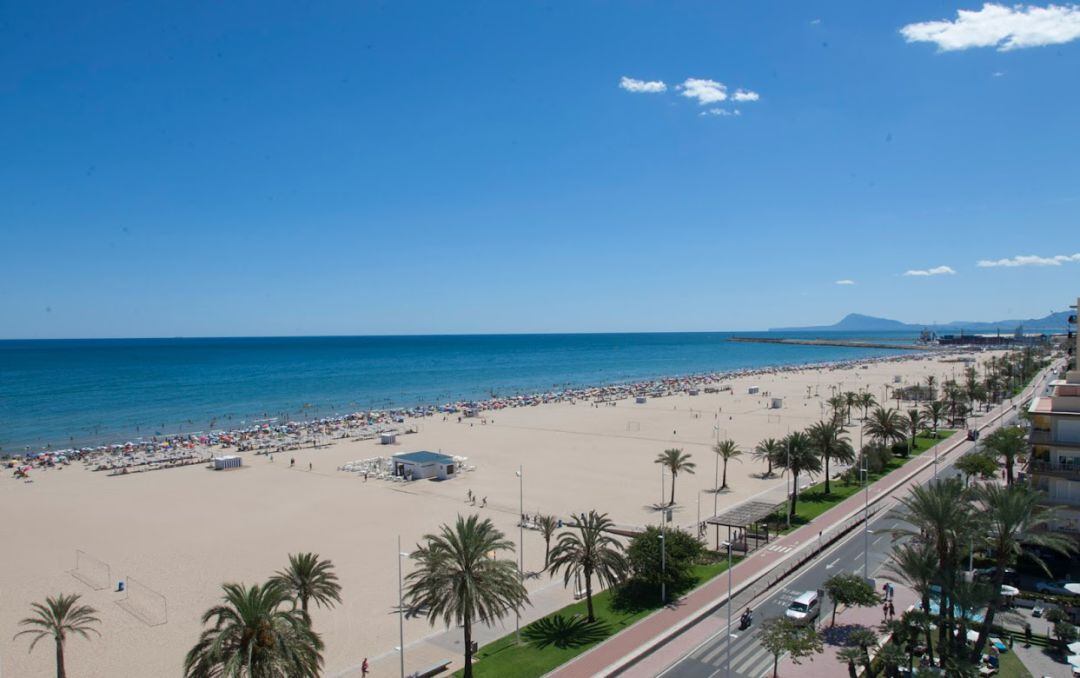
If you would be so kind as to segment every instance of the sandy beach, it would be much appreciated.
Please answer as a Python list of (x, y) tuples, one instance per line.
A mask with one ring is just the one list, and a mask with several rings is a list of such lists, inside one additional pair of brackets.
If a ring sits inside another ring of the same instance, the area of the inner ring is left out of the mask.
[[(216, 473), (198, 465), (120, 477), (91, 472), (79, 464), (32, 474), (32, 484), (14, 479), (7, 469), (0, 478), (0, 539), (4, 554), (0, 577), (0, 673), (6, 676), (46, 676), (54, 670), (52, 648), (44, 642), (30, 655), (26, 639), (11, 640), (32, 602), (60, 592), (75, 592), (100, 611), (102, 636), (89, 642), (76, 638), (66, 646), (70, 676), (178, 675), (185, 654), (200, 633), (199, 615), (218, 600), (222, 581), (259, 582), (284, 565), (289, 552), (315, 551), (335, 562), (345, 601), (333, 610), (315, 609), (314, 624), (326, 641), (325, 676), (359, 675), (359, 663), (368, 656), (375, 675), (397, 675), (397, 537), (409, 551), (416, 541), (459, 513), (479, 512), (517, 541), (519, 486), (515, 471), (524, 467), (524, 512), (563, 516), (592, 508), (609, 513), (617, 524), (633, 527), (658, 522), (662, 475), (653, 460), (664, 448), (679, 447), (693, 454), (698, 473), (677, 478), (675, 522), (688, 527), (696, 522), (699, 498), (702, 518), (712, 515), (714, 498), (721, 509), (760, 494), (785, 493), (784, 477), (761, 478), (764, 467), (748, 454), (761, 439), (781, 436), (819, 420), (833, 387), (842, 392), (867, 389), (881, 400), (884, 385), (920, 383), (932, 374), (940, 380), (963, 373), (955, 355), (921, 354), (898, 360), (733, 378), (730, 391), (598, 404), (581, 400), (494, 411), (469, 419), (438, 415), (405, 422), (419, 431), (399, 437), (397, 446), (379, 446), (376, 441), (341, 440), (320, 449), (265, 455), (243, 454), (243, 469)], [(337, 469), (349, 461), (425, 449), (467, 457), (474, 469), (445, 482), (390, 483)], [(408, 667), (417, 668), (457, 653), (439, 628), (415, 618), (405, 624)], [(151, 626), (130, 613), (114, 587), (123, 578), (161, 593), (167, 601), (167, 622)], [(733, 438), (748, 453), (728, 467), (729, 492), (713, 495), (715, 458), (710, 448), (717, 436)], [(97, 591), (71, 575), (78, 549), (108, 564), (112, 585)], [(527, 582), (538, 601), (569, 602), (572, 595), (545, 575)], [(544, 543), (538, 532), (525, 531), (524, 570), (542, 570)], [(465, 504), (469, 491), (487, 500), (486, 508)], [(857, 446), (860, 428), (856, 416), (849, 435)], [(781, 409), (768, 409), (772, 397), (784, 398)], [(981, 363), (996, 353), (973, 353)]]

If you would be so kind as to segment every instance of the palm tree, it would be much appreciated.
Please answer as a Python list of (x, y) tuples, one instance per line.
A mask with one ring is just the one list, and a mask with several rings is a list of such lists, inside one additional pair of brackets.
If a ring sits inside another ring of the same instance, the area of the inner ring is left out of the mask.
[(936, 399), (936, 386), (937, 380), (935, 376), (931, 375), (926, 378), (926, 384), (929, 394), (929, 399), (932, 401)]
[(1023, 428), (1014, 426), (998, 428), (983, 439), (983, 446), (994, 453), (995, 457), (1003, 457), (1005, 462), (1007, 484), (1012, 486), (1014, 479), (1014, 465), (1017, 459), (1023, 455), (1027, 448), (1026, 435)]
[(946, 411), (946, 404), (939, 400), (932, 400), (924, 405), (924, 412), (927, 419), (931, 422), (935, 438), (937, 437), (938, 427), (939, 422), (945, 417)]
[(862, 648), (855, 646), (845, 646), (836, 655), (837, 660), (843, 663), (847, 664), (849, 677), (852, 678), (858, 678), (858, 664), (862, 662), (864, 654)]
[(843, 435), (846, 431), (837, 421), (826, 422), (822, 421), (811, 426), (807, 431), (812, 447), (824, 462), (825, 480), (825, 495), (830, 494), (830, 459), (835, 459), (841, 463), (852, 463), (855, 458), (855, 453), (847, 437)]
[(1036, 547), (1048, 549), (1066, 555), (1076, 551), (1075, 543), (1067, 536), (1048, 530), (1054, 514), (1053, 510), (1039, 504), (1041, 497), (1039, 492), (1021, 484), (1004, 487), (994, 484), (985, 484), (974, 491), (987, 529), (978, 533), (986, 535), (985, 547), (994, 555), (994, 567), (990, 581), (991, 598), (972, 655), (973, 660), (980, 656), (993, 623), (994, 617), (1002, 603), (1000, 593), (1006, 569), (1014, 564), (1023, 552), (1049, 575), (1050, 571), (1039, 556)]
[(558, 522), (555, 517), (547, 515), (540, 515), (537, 522), (545, 542), (545, 557), (544, 561), (546, 570), (549, 563), (551, 546), (551, 541), (558, 527)]
[(613, 586), (623, 580), (629, 568), (623, 545), (609, 533), (614, 523), (604, 514), (599, 514), (594, 510), (586, 514), (581, 514), (578, 519), (578, 533), (566, 532), (560, 535), (558, 543), (551, 553), (551, 574), (556, 574), (560, 569), (564, 569), (564, 585), (569, 583), (572, 576), (581, 575), (584, 579), (587, 604), (588, 622), (595, 621), (592, 597), (592, 579), (594, 574), (602, 586)]
[(186, 655), (184, 669), (185, 678), (217, 678), (223, 676), (254, 678), (277, 678), (287, 676), (314, 678), (321, 674), (323, 641), (311, 628), (309, 615), (301, 609), (297, 609), (288, 589), (277, 580), (251, 586), (229, 583), (223, 585), (223, 603), (208, 609), (201, 618), (204, 625), (214, 622), (212, 626), (203, 630), (197, 643)]
[(924, 420), (923, 413), (915, 407), (908, 410), (905, 422), (908, 432), (910, 435), (908, 439), (908, 457), (913, 450), (914, 443), (919, 431), (924, 425)]
[(800, 475), (806, 473), (818, 473), (822, 469), (821, 460), (812, 444), (810, 437), (805, 432), (797, 431), (787, 435), (784, 439), (785, 454), (778, 460), (778, 464), (792, 473), (793, 481), (793, 493), (789, 510), (789, 518), (793, 519), (795, 515), (798, 495), (798, 480)]
[(904, 422), (899, 412), (891, 408), (887, 409), (878, 407), (873, 410), (864, 426), (865, 433), (873, 440), (884, 447), (888, 447), (897, 442), (903, 441), (906, 437), (904, 433)]
[(303, 611), (307, 614), (310, 599), (314, 601), (318, 607), (333, 607), (335, 603), (341, 603), (341, 588), (332, 563), (329, 559), (324, 560), (314, 553), (289, 554), (289, 567), (276, 573), (270, 580), (280, 583), (288, 591), (295, 601), (299, 601)]
[(866, 390), (859, 395), (859, 401), (858, 405), (863, 409), (863, 422), (866, 419), (869, 408), (873, 407), (877, 404), (874, 396)]
[(24, 635), (33, 636), (29, 650), (32, 652), (37, 643), (44, 638), (50, 637), (55, 641), (56, 678), (66, 678), (64, 649), (68, 635), (78, 635), (89, 640), (89, 632), (101, 634), (93, 625), (100, 623), (95, 608), (77, 603), (80, 599), (80, 594), (61, 594), (56, 597), (49, 596), (44, 603), (32, 603), (33, 616), (22, 619), (18, 625), (30, 627), (16, 634), (15, 638)]
[(850, 423), (851, 417), (851, 409), (860, 402), (859, 394), (853, 391), (844, 392), (844, 396), (846, 408), (847, 422)]
[[(919, 595), (921, 611), (928, 619), (931, 613), (931, 592), (937, 577), (937, 557), (930, 545), (916, 541), (910, 541), (893, 547), (890, 560), (885, 564), (886, 578), (899, 583), (905, 583)], [(928, 624), (924, 626), (929, 658), (933, 659), (933, 644), (931, 631)]]
[(464, 518), (459, 515), (454, 525), (442, 525), (439, 534), (427, 534), (410, 557), (417, 561), (418, 567), (406, 577), (408, 604), (417, 609), (424, 609), (431, 625), (440, 619), (446, 626), (457, 625), (463, 627), (465, 656), (464, 677), (472, 678), (472, 630), (474, 622), (487, 624), (501, 619), (510, 612), (521, 610), (530, 602), (515, 561), (497, 558), (495, 554), (502, 551), (514, 552), (513, 543), (487, 519), (481, 520), (475, 515)]
[(755, 448), (752, 455), (755, 460), (768, 462), (768, 469), (765, 476), (770, 478), (773, 474), (773, 467), (774, 463), (783, 450), (782, 443), (774, 438), (769, 438), (760, 442)]
[(670, 505), (674, 505), (675, 501), (675, 480), (680, 472), (684, 472), (688, 474), (693, 474), (696, 467), (695, 463), (690, 461), (691, 455), (678, 448), (666, 449), (662, 454), (661, 452), (653, 462), (662, 465), (668, 469), (672, 476)]
[(730, 439), (725, 439), (717, 443), (713, 448), (714, 453), (723, 461), (723, 473), (721, 486), (717, 489), (726, 489), (728, 486), (726, 480), (726, 472), (729, 460), (739, 461), (738, 457), (742, 455), (742, 450), (739, 449), (735, 441)]
[(939, 625), (939, 651), (944, 661), (957, 652), (950, 644), (957, 643), (952, 632), (955, 627), (955, 613), (952, 592), (956, 590), (961, 557), (969, 546), (969, 539), (978, 529), (977, 514), (969, 500), (970, 496), (959, 479), (951, 478), (914, 488), (908, 495), (900, 499), (907, 527), (903, 526), (894, 529), (892, 533), (925, 542), (933, 547), (937, 561), (938, 584), (942, 590), (940, 608), (943, 612)]
[(836, 394), (828, 399), (827, 403), (832, 411), (832, 418), (842, 422), (847, 408), (847, 401), (844, 395), (840, 394)]

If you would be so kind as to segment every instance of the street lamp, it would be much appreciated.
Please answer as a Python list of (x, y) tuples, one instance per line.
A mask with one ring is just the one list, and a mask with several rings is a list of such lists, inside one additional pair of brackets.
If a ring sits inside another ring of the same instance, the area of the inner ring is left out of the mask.
[(868, 501), (869, 493), (868, 470), (866, 467), (866, 462), (864, 457), (861, 473), (864, 485), (864, 496), (865, 500), (864, 509), (864, 579), (869, 579), (868, 558), (869, 532)]
[(403, 559), (407, 554), (401, 551), (401, 538), (398, 534), (398, 573), (399, 595), (399, 651), (400, 673), (401, 678), (405, 677), (404, 658), (404, 642), (403, 627), (404, 615), (403, 592), (402, 563)]
[[(519, 581), (523, 582), (523, 569), (524, 543), (523, 539), (524, 531), (523, 489), (523, 466), (519, 464), (519, 470), (515, 473), (519, 479), (519, 543), (518, 547), (519, 553)], [(519, 645), (521, 641), (520, 634), (520, 611), (515, 607), (515, 628), (516, 640)]]
[(662, 605), (666, 603), (666, 543), (663, 516), (660, 531), (659, 537), (661, 548), (662, 565), (661, 568), (661, 599)]
[(725, 541), (728, 552), (728, 585), (727, 608), (727, 638), (726, 663), (725, 676), (731, 676), (731, 641), (732, 633), (731, 629), (732, 621), (732, 608), (734, 602), (732, 598), (732, 549), (733, 545), (731, 541)]

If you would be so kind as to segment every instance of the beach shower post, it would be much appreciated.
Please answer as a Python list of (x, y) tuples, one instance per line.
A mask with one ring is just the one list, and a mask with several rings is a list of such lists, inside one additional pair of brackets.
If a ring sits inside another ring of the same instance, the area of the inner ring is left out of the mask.
[(398, 534), (398, 565), (399, 611), (399, 654), (400, 672), (401, 678), (405, 678), (404, 653), (404, 640), (403, 627), (404, 615), (403, 592), (402, 565), (402, 559), (408, 555), (401, 551), (401, 538)]

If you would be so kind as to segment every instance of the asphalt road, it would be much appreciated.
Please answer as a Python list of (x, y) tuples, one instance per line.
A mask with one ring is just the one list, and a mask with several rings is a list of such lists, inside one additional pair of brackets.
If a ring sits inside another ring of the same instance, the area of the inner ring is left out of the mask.
[[(761, 620), (783, 615), (790, 602), (804, 592), (822, 588), (824, 581), (838, 572), (862, 574), (864, 565), (864, 531), (856, 530), (799, 570), (780, 587), (772, 589), (754, 600), (749, 599), (749, 593), (735, 596), (732, 618), (734, 630), (730, 635), (730, 673), (726, 671), (728, 653), (726, 627), (661, 674), (665, 678), (702, 678), (720, 676), (736, 678), (759, 678), (772, 673), (773, 657), (757, 640)], [(903, 524), (898, 509), (892, 508), (871, 517), (869, 538), (866, 551), (870, 576), (877, 577), (888, 558), (894, 543), (890, 531)], [(738, 630), (739, 617), (746, 605), (752, 603), (753, 625), (745, 631)], [(825, 598), (818, 623), (828, 619), (832, 612), (831, 603)], [(941, 466), (939, 475), (952, 475), (952, 461)], [(713, 616), (726, 622), (728, 609), (724, 605)], [(1015, 415), (1007, 419), (1008, 423), (1015, 421)]]

